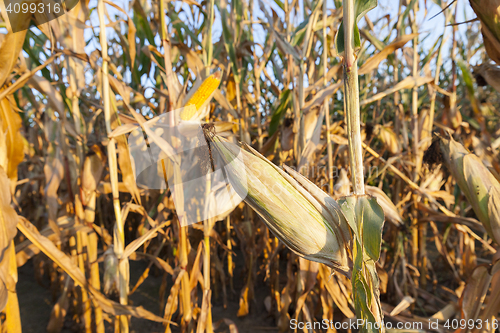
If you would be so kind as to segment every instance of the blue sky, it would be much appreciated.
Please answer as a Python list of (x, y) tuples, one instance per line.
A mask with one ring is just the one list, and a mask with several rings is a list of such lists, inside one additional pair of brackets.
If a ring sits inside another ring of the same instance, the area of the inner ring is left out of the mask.
[[(420, 46), (427, 50), (430, 49), (438, 38), (443, 34), (444, 29), (449, 37), (453, 27), (444, 27), (444, 15), (441, 14), (430, 20), (430, 18), (440, 11), (440, 7), (432, 1), (420, 0), (420, 8), (417, 18), (418, 24), (422, 38), (427, 36)], [(389, 14), (392, 24), (397, 14), (399, 0), (379, 0), (378, 6), (367, 14), (372, 22), (376, 22), (380, 18)], [(458, 12), (457, 22), (463, 22), (472, 19), (475, 15), (467, 1), (463, 0), (458, 0)], [(221, 38), (222, 32), (222, 28), (219, 13), (217, 9), (213, 29), (213, 41), (216, 42)], [(263, 44), (265, 36), (264, 30), (260, 24), (254, 24), (254, 40), (258, 43)], [(386, 37), (389, 28), (384, 26), (386, 20), (380, 20), (375, 27), (375, 35)], [(254, 6), (253, 10), (254, 16), (254, 20), (261, 20), (266, 21), (265, 15), (260, 9), (258, 5), (258, 0), (253, 0)], [(268, 10), (271, 6), (281, 18), (284, 18), (284, 12), (275, 4), (273, 0), (262, 0)], [(197, 8), (195, 11), (195, 17), (181, 13), (180, 18), (187, 23), (188, 22), (193, 25), (197, 25), (201, 22), (195, 22)], [(464, 40), (466, 30), (471, 28), (471, 24), (464, 24), (459, 26), (458, 33), (462, 35), (460, 39)], [(444, 60), (450, 61), (448, 56), (452, 38), (448, 38), (447, 43), (444, 48)], [(117, 0), (116, 3), (130, 13), (129, 0)], [(303, 20), (303, 14), (300, 13), (292, 18), (293, 27), (299, 25)], [(123, 14), (110, 6), (106, 6), (111, 17), (119, 15), (125, 18)], [(91, 17), (91, 23), (95, 28), (98, 33), (98, 23), (97, 14), (95, 11)], [(96, 48), (100, 48), (96, 39), (87, 46), (87, 52), (91, 52)], [(180, 10), (182, 6), (189, 6), (178, 0), (175, 4), (176, 9)], [(334, 8), (333, 0), (326, 0), (328, 9)], [(97, 6), (97, 0), (90, 0), (90, 8)], [(92, 35), (92, 31), (89, 28), (86, 33), (87, 41)], [(108, 28), (108, 38), (112, 37), (113, 28)], [(360, 26), (366, 25), (363, 18), (360, 22)], [(303, 8), (303, 0), (299, 0), (300, 8)], [(124, 33), (127, 29), (125, 24), (123, 24)], [(157, 35), (157, 45), (161, 44)], [(260, 48), (257, 48), (257, 54), (261, 53)], [(409, 28), (405, 33), (410, 33)], [(446, 68), (450, 65), (445, 63)], [(144, 1), (145, 4), (150, 1)]]

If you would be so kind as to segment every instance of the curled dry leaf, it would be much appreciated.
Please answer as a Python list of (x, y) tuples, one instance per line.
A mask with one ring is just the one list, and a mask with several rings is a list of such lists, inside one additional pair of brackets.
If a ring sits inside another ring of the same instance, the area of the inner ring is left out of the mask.
[(390, 222), (397, 226), (401, 226), (404, 222), (396, 207), (392, 201), (382, 190), (377, 187), (371, 186), (366, 186), (365, 189), (367, 194), (369, 194), (377, 198), (377, 201), (382, 208), (384, 212), (386, 219)]
[(477, 81), (479, 82), (478, 76), (485, 80), (487, 84), (494, 88), (498, 92), (500, 92), (500, 68), (487, 63), (484, 63), (479, 66), (474, 67), (474, 73)]
[(402, 47), (409, 41), (418, 35), (418, 33), (413, 33), (407, 35), (401, 36), (394, 40), (391, 44), (387, 45), (384, 49), (368, 59), (360, 68), (358, 72), (359, 75), (367, 74), (377, 68), (381, 61), (385, 59), (396, 50)]
[(481, 265), (474, 269), (462, 294), (460, 299), (461, 313), (461, 317), (466, 320), (472, 319), (474, 321), (478, 318), (481, 307), (485, 299), (490, 283), (492, 277), (487, 266), (485, 265)]

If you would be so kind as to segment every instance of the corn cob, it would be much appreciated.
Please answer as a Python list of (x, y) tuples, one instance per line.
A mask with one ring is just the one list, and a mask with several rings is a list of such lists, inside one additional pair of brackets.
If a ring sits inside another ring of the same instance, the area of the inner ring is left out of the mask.
[(224, 162), (229, 180), (236, 192), (244, 199), (247, 204), (258, 213), (272, 232), (288, 247), (295, 253), (303, 258), (325, 264), (348, 276), (351, 272), (350, 247), (350, 234), (349, 227), (339, 205), (332, 198), (303, 176), (286, 166), (284, 170), (276, 166), (250, 147), (246, 146), (249, 151), (243, 149), (216, 135), (209, 135), (215, 160), (220, 157)]
[(216, 72), (205, 79), (188, 100), (185, 104), (185, 107), (193, 104), (196, 108), (185, 108), (181, 111), (180, 116), (181, 120), (201, 120), (206, 112), (204, 112), (207, 105), (210, 101), (220, 83), (220, 72)]
[(440, 148), (444, 161), (455, 180), (474, 210), (477, 216), (490, 236), (500, 245), (500, 217), (498, 213), (500, 206), (500, 184), (499, 182), (477, 156), (469, 152), (457, 141), (440, 138)]

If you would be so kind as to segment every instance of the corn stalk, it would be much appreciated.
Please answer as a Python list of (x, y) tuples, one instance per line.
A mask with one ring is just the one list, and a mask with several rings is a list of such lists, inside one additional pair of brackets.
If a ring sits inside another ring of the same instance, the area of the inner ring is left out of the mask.
[[(360, 332), (383, 332), (383, 316), (379, 296), (379, 280), (375, 265), (380, 255), (381, 235), (384, 219), (384, 213), (374, 197), (365, 195), (362, 152), (362, 143), (360, 127), (359, 92), (358, 84), (357, 51), (359, 47), (359, 32), (356, 24), (366, 12), (376, 6), (376, 1), (343, 0), (343, 22), (339, 30), (337, 38), (337, 51), (343, 54), (344, 92), (344, 108), (348, 139), (353, 195), (339, 200), (343, 212), (354, 234), (352, 284), (354, 304), (358, 320), (364, 320)], [(339, 43), (343, 36), (343, 44)]]
[[(116, 257), (120, 259), (119, 264), (119, 285), (118, 287), (120, 304), (126, 305), (128, 302), (128, 290), (129, 276), (128, 259), (121, 260), (125, 245), (124, 222), (122, 219), (121, 206), (119, 198), (118, 181), (118, 172), (116, 146), (115, 138), (110, 138), (107, 147), (109, 170), (112, 190), (113, 204), (116, 219), (115, 223), (113, 240), (114, 244), (114, 250)], [(104, 16), (105, 13), (104, 0), (99, 0), (98, 5), (98, 9), (100, 29), (100, 38), (102, 62), (102, 86), (106, 131), (108, 135), (112, 133), (111, 122), (110, 93), (108, 74), (108, 52), (106, 32), (106, 26)], [(118, 316), (119, 324), (119, 333), (129, 333), (128, 317), (124, 315)]]
[[(330, 194), (332, 194), (333, 188), (333, 163), (332, 146), (330, 134), (330, 121), (329, 102), (329, 98), (326, 98), (323, 106), (325, 115), (326, 129), (327, 150), (328, 182), (328, 190)], [(327, 1), (323, 1), (323, 29), (322, 33), (323, 37), (323, 53), (322, 57), (323, 63), (323, 86), (327, 86), (328, 55), (327, 34), (326, 30), (327, 22)]]
[(344, 58), (343, 62), (344, 84), (344, 106), (348, 140), (349, 144), (349, 153), (353, 193), (356, 195), (365, 195), (364, 182), (360, 124), (359, 97), (358, 76), (357, 57), (355, 51), (355, 20), (355, 13), (354, 0), (343, 0), (344, 20)]

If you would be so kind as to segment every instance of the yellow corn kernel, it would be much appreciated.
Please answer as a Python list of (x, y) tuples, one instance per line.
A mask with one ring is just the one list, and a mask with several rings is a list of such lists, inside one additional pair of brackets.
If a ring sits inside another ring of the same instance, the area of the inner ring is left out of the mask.
[[(220, 83), (220, 72), (216, 72), (203, 81), (203, 82), (194, 94), (188, 101), (185, 106), (184, 110), (181, 112), (180, 116), (182, 120), (189, 120), (193, 118), (193, 117), (207, 101), (217, 88)], [(194, 108), (187, 106), (194, 105)]]

